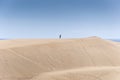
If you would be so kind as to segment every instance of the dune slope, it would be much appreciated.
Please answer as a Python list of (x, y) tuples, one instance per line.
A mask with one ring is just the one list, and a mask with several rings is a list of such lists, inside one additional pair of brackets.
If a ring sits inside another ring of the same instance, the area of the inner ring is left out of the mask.
[(98, 67), (89, 67), (91, 68), (87, 67), (89, 68), (83, 68), (77, 69), (67, 70), (59, 71), (51, 72), (43, 74), (41, 74), (31, 79), (32, 80), (119, 80), (120, 78), (120, 67), (100, 67), (102, 68)]
[[(100, 38), (94, 37), (89, 37), (91, 38), (75, 39), (47, 39), (49, 40), (36, 39), (24, 40), (26, 39), (16, 40), (4, 40), (0, 41), (0, 79), (3, 80), (31, 80), (29, 79), (36, 80), (71, 80), (69, 79), (74, 80), (87, 80), (87, 78), (83, 78), (79, 77), (77, 79), (73, 78), (73, 79), (69, 76), (69, 69), (70, 71), (70, 75), (73, 74), (73, 75), (76, 74), (80, 76), (81, 75), (85, 73), (83, 72), (85, 71), (80, 72), (82, 71), (80, 70), (84, 68), (88, 70), (86, 71), (85, 72), (89, 73), (89, 72), (94, 75), (94, 72), (99, 73), (101, 74), (105, 71), (106, 73), (106, 69), (109, 68), (109, 71), (113, 72), (113, 76), (114, 74), (114, 70), (116, 74), (116, 67), (119, 72), (120, 60), (120, 51), (118, 47), (119, 46), (117, 46), (111, 42), (109, 42)], [(56, 77), (56, 79), (49, 77), (49, 76), (47, 73), (49, 73)], [(49, 78), (42, 79), (40, 76), (44, 75), (43, 74)], [(62, 79), (62, 75), (64, 78), (64, 75), (67, 75), (67, 79)], [(106, 80), (104, 79), (92, 79), (92, 78), (88, 80)], [(90, 67), (94, 68), (92, 69), (93, 71), (88, 71)], [(100, 69), (103, 67), (105, 67), (105, 69)], [(53, 71), (56, 74), (52, 74)], [(97, 67), (97, 70), (95, 69), (95, 72), (94, 69)], [(62, 70), (62, 74), (58, 74), (61, 73)], [(67, 70), (68, 72), (68, 73), (66, 72)], [(112, 79), (110, 80), (115, 80), (113, 79)], [(114, 69), (112, 69), (113, 68), (114, 66)]]

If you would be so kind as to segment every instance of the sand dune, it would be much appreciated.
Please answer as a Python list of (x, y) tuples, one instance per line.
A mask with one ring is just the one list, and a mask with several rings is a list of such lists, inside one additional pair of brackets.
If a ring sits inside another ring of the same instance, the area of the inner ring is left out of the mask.
[[(74, 39), (28, 39), (8, 40), (1, 40), (0, 43), (0, 80), (116, 80), (120, 79), (120, 67), (120, 47), (113, 42), (101, 39), (102, 38), (94, 37), (88, 37), (90, 38)], [(104, 77), (104, 74), (108, 74), (106, 75)], [(88, 76), (91, 75), (95, 77)]]
[(32, 79), (30, 80), (119, 80), (120, 78), (120, 67), (91, 67), (89, 68), (90, 67), (86, 68), (74, 69), (70, 70), (58, 71), (46, 73), (44, 74), (40, 74), (40, 75), (35, 77)]

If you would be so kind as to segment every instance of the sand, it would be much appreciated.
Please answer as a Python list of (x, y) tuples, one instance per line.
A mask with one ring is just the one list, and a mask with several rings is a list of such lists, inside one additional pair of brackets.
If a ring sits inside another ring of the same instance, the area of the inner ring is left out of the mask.
[(102, 39), (98, 37), (88, 37), (90, 38), (72, 39), (26, 39), (6, 40), (1, 40), (0, 43), (0, 80), (120, 80), (120, 43)]

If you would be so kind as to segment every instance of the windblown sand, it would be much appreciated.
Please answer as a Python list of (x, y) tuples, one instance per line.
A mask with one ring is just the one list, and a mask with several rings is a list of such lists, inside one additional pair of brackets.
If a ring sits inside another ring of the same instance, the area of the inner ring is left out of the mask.
[(1, 40), (0, 43), (0, 80), (120, 80), (120, 43), (115, 42), (107, 40), (104, 40), (100, 38), (96, 37), (89, 37), (91, 38), (73, 39), (28, 39), (8, 40)]

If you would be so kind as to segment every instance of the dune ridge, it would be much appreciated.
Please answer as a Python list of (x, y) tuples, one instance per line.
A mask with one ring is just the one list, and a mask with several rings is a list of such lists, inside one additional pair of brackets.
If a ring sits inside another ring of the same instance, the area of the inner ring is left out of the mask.
[[(119, 80), (120, 72), (120, 53), (119, 46), (110, 41), (104, 40), (98, 37), (88, 37), (90, 38), (74, 39), (27, 39), (7, 40), (1, 40), (0, 43), (0, 79), (3, 80), (89, 80)], [(102, 75), (105, 73), (111, 74), (103, 77), (101, 77), (97, 76), (97, 78), (89, 76), (89, 74), (87, 79), (85, 76), (80, 76), (88, 73), (91, 75), (95, 75), (95, 76), (100, 74)], [(73, 77), (70, 76), (72, 75)]]

